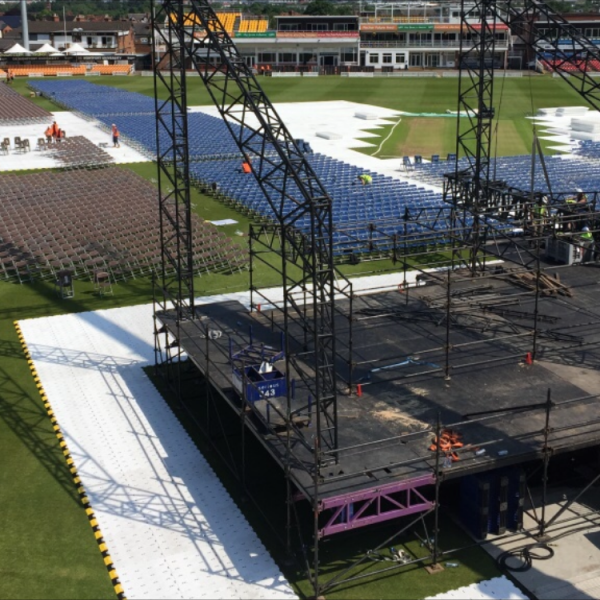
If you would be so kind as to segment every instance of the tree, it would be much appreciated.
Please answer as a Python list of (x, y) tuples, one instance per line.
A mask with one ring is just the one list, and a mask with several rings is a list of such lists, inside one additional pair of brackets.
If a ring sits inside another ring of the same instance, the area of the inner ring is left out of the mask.
[(335, 14), (335, 9), (334, 5), (330, 2), (326, 0), (314, 0), (308, 4), (304, 12), (305, 15), (328, 15)]

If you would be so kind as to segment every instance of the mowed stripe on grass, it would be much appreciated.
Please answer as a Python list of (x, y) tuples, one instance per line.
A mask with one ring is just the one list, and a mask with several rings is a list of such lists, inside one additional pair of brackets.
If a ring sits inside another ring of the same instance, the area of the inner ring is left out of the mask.
[[(426, 118), (416, 117), (414, 118), (405, 118), (398, 127), (400, 139), (394, 143), (389, 154), (393, 156), (408, 156), (421, 155), (428, 160), (432, 154), (441, 154), (444, 158), (447, 153), (452, 151), (456, 128), (456, 120), (448, 118)], [(382, 151), (382, 155), (388, 153)]]

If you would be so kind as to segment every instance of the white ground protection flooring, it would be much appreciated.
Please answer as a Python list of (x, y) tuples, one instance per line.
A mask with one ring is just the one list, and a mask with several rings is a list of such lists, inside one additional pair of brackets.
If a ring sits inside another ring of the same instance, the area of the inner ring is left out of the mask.
[[(102, 130), (98, 121), (92, 120), (85, 120), (72, 112), (55, 112), (47, 124), (21, 125), (0, 125), (0, 139), (10, 138), (11, 148), (9, 155), (1, 155), (0, 160), (0, 171), (12, 171), (30, 169), (63, 168), (64, 164), (47, 152), (36, 150), (38, 138), (44, 137), (44, 132), (54, 119), (62, 130), (66, 132), (67, 137), (83, 136), (96, 145), (103, 143), (109, 145), (104, 150), (113, 157), (115, 163), (126, 163), (149, 162), (149, 159), (122, 141), (119, 148), (113, 148), (110, 131)], [(31, 151), (26, 153), (16, 152), (14, 148), (14, 139), (17, 135), (23, 139), (29, 139)], [(123, 123), (116, 122), (123, 136), (126, 130), (125, 118)]]
[[(397, 122), (400, 117), (399, 113), (393, 110), (381, 107), (345, 101), (328, 101), (323, 102), (279, 103), (274, 107), (294, 138), (301, 138), (310, 143), (313, 150), (356, 166), (406, 181), (411, 181), (410, 174), (404, 171), (401, 158), (383, 159), (366, 155), (353, 149), (378, 146), (382, 139), (375, 134), (367, 131), (390, 126)], [(201, 106), (190, 109), (195, 112), (204, 112), (213, 116), (219, 116), (217, 108), (210, 106)], [(317, 136), (320, 131), (336, 134), (339, 138), (328, 140)], [(376, 115), (377, 119), (367, 120), (356, 117), (356, 113), (361, 112)], [(438, 191), (441, 189), (419, 182), (414, 182), (422, 187)], [(372, 142), (361, 138), (373, 138)]]
[[(152, 305), (131, 307), (20, 321), (20, 325), (42, 384), (63, 432), (127, 596), (134, 598), (293, 598), (294, 593), (273, 560), (178, 421), (141, 368), (153, 362)], [(395, 289), (402, 280), (402, 273), (353, 279), (355, 290), (367, 293), (374, 288)], [(199, 298), (198, 304), (237, 299), (248, 308), (249, 292)], [(275, 302), (281, 296), (281, 289), (268, 292)]]
[(501, 576), (475, 584), (468, 585), (448, 592), (429, 597), (425, 600), (527, 600), (527, 597), (509, 580), (505, 576)]
[(22, 321), (21, 327), (42, 383), (68, 444), (127, 596), (133, 598), (290, 598), (296, 597), (273, 560), (220, 482), (141, 368), (153, 360), (152, 305)]

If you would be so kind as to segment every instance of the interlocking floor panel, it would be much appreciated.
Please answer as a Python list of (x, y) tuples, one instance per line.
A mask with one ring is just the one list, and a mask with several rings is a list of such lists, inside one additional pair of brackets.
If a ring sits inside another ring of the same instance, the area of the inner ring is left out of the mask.
[(426, 600), (494, 600), (525, 600), (527, 596), (509, 580), (505, 576), (501, 576), (488, 580), (462, 587), (427, 598)]
[(133, 598), (294, 598), (293, 591), (266, 550), (217, 477), (142, 370), (153, 359), (152, 306), (135, 307), (24, 321), (20, 324), (42, 383), (63, 432), (127, 595)]

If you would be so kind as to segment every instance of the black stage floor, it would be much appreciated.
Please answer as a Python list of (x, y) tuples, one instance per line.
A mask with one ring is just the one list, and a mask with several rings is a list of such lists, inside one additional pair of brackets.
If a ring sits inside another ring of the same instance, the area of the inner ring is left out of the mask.
[[(455, 425), (467, 447), (460, 452), (460, 460), (443, 469), (448, 478), (530, 460), (542, 456), (546, 398), (550, 389), (552, 403), (549, 444), (554, 453), (595, 445), (600, 441), (600, 333), (600, 267), (579, 266), (561, 270), (561, 280), (572, 295), (539, 296), (536, 362), (527, 365), (526, 357), (534, 342), (532, 318), (536, 310), (535, 296), (505, 275), (461, 280), (457, 274), (451, 288), (449, 379), (445, 376), (447, 320), (447, 288), (432, 281), (402, 294), (397, 291), (355, 296), (353, 300), (353, 388), (360, 382), (363, 395), (347, 394), (350, 366), (340, 359), (336, 367), (339, 381), (338, 410), (339, 462), (322, 468), (318, 492), (313, 488), (311, 452), (301, 444), (292, 444), (296, 458), (292, 466), (292, 479), (305, 496), (329, 497), (432, 473), (436, 453), (429, 450), (438, 415), (445, 426)], [(255, 342), (279, 347), (280, 334), (271, 322), (280, 320), (281, 314), (267, 311), (249, 313), (239, 302), (231, 301), (199, 306), (199, 320), (180, 323), (180, 345), (202, 373), (207, 373), (223, 399), (239, 412), (240, 400), (232, 384), (228, 359), (230, 338), (235, 349), (247, 343), (250, 326)], [(282, 466), (285, 462), (285, 437), (248, 418), (248, 426)], [(345, 352), (349, 327), (347, 319), (339, 315), (336, 321), (338, 349)], [(298, 420), (298, 431), (310, 445), (314, 435), (314, 423)], [(176, 333), (173, 313), (158, 315), (169, 331)], [(221, 331), (219, 339), (207, 339), (206, 330)], [(264, 416), (267, 402), (258, 401), (254, 407)], [(336, 303), (341, 310), (348, 306), (347, 299)], [(475, 455), (475, 448), (486, 450), (483, 455)], [(301, 339), (300, 331), (293, 331), (294, 338)]]

